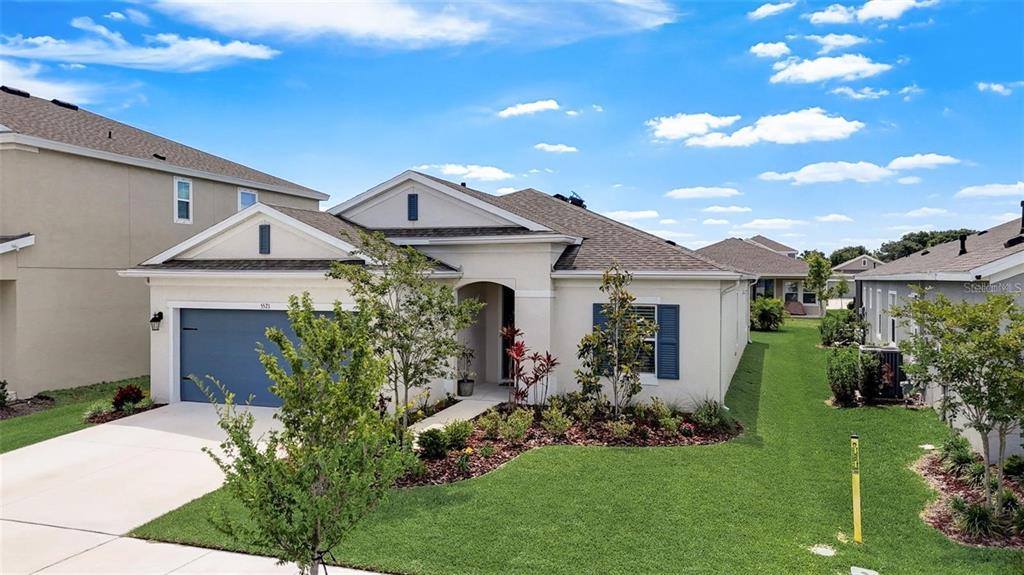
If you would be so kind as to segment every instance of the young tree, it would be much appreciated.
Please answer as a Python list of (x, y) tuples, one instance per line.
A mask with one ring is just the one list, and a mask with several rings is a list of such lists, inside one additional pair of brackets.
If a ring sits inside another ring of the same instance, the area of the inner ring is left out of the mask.
[(817, 253), (811, 253), (806, 259), (808, 266), (808, 273), (805, 282), (805, 287), (815, 293), (817, 300), (823, 311), (827, 308), (828, 301), (833, 295), (835, 290), (829, 288), (828, 281), (832, 275), (832, 269), (829, 260)]
[(611, 386), (613, 414), (618, 417), (631, 400), (641, 390), (640, 371), (642, 354), (651, 352), (651, 345), (646, 340), (654, 336), (658, 326), (637, 314), (634, 305), (635, 298), (628, 288), (633, 276), (614, 263), (603, 275), (600, 290), (607, 295), (608, 301), (602, 305), (603, 324), (596, 325), (591, 332), (583, 337), (579, 343), (577, 356), (580, 361), (580, 367), (574, 371), (584, 394), (598, 396), (603, 393), (602, 379), (607, 378)]
[(282, 405), (275, 418), (281, 421), (281, 429), (253, 439), (254, 418), (250, 411), (236, 409), (234, 394), (215, 381), (225, 395), (224, 405), (217, 405), (213, 395), (207, 391), (217, 408), (220, 426), (228, 435), (219, 450), (205, 449), (224, 473), (227, 491), (248, 511), (244, 519), (233, 519), (229, 513), (221, 513), (214, 523), (227, 533), (271, 551), (281, 562), (295, 562), (302, 574), (317, 574), (330, 550), (340, 544), (355, 524), (377, 505), (407, 468), (409, 453), (399, 446), (391, 417), (376, 410), (376, 400), (384, 382), (385, 366), (372, 347), (367, 316), (345, 312), (336, 303), (333, 317), (315, 313), (308, 294), (290, 298), (288, 316), (299, 343), (293, 343), (279, 328), (267, 328), (267, 337), (280, 351), (283, 361), (262, 347), (257, 351)]
[[(943, 293), (931, 297), (923, 288), (915, 288), (915, 295), (907, 305), (895, 308), (894, 315), (916, 326), (916, 333), (901, 343), (901, 350), (913, 359), (904, 366), (919, 387), (938, 385), (946, 389), (943, 407), (951, 417), (962, 416), (967, 426), (980, 433), (985, 469), (984, 487), (987, 505), (998, 515), (1002, 506), (993, 501), (990, 485), (990, 466), (995, 462), (1000, 478), (1007, 434), (1019, 425), (1024, 409), (1022, 402), (1024, 382), (1024, 310), (1007, 294), (988, 294), (982, 303), (952, 302)], [(993, 457), (990, 440), (993, 430), (997, 433), (999, 442), (997, 456)]]
[(329, 277), (347, 280), (358, 308), (370, 316), (374, 346), (385, 357), (387, 386), (395, 402), (399, 417), (396, 421), (404, 444), (404, 431), (408, 426), (411, 390), (428, 385), (434, 379), (453, 374), (453, 362), (464, 350), (457, 337), (459, 331), (472, 325), (483, 304), (474, 299), (458, 301), (452, 287), (430, 278), (434, 263), (425, 255), (412, 247), (399, 247), (390, 242), (380, 233), (361, 233), (358, 242), (361, 246), (357, 252), (372, 261), (370, 266), (336, 263), (328, 273)]

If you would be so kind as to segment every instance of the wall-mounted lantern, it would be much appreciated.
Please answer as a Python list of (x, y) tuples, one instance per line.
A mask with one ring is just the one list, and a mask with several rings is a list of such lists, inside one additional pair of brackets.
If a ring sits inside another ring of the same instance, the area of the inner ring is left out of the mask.
[(152, 331), (159, 331), (161, 322), (163, 318), (162, 310), (154, 313), (149, 321)]

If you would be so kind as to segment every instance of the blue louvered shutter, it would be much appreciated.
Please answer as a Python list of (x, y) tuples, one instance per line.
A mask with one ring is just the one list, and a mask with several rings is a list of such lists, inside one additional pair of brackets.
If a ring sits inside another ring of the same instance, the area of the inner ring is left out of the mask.
[(407, 201), (408, 221), (418, 221), (418, 194), (413, 193), (407, 195)]
[(657, 360), (656, 370), (658, 379), (679, 379), (679, 349), (680, 313), (678, 305), (673, 304), (657, 305), (657, 321), (658, 325), (657, 340)]
[[(593, 303), (593, 326), (604, 328), (607, 322), (603, 307), (604, 307), (604, 303)], [(610, 373), (610, 366), (602, 361), (603, 365), (597, 367), (604, 374)]]
[(270, 241), (270, 230), (271, 226), (268, 224), (259, 224), (259, 254), (271, 254)]

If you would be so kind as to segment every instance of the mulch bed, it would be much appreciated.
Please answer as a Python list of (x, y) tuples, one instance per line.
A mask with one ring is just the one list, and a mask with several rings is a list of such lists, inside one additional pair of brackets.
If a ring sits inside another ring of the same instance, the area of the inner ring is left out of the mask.
[(92, 417), (87, 420), (89, 423), (96, 424), (101, 424), (111, 422), (119, 419), (161, 407), (167, 404), (153, 404), (152, 406), (143, 408), (137, 408), (130, 413), (119, 411), (113, 411), (109, 413)]
[[(971, 486), (958, 476), (947, 471), (943, 466), (938, 452), (932, 452), (923, 456), (910, 467), (922, 476), (928, 485), (938, 492), (938, 497), (929, 503), (921, 513), (921, 518), (929, 525), (940, 531), (950, 539), (962, 544), (981, 547), (1024, 549), (1024, 534), (990, 539), (972, 537), (962, 532), (957, 528), (950, 505), (951, 500), (958, 495), (968, 501), (978, 501), (983, 499), (983, 492), (977, 487)], [(1024, 499), (1024, 491), (1020, 486), (1004, 480), (1004, 485), (1015, 493), (1019, 501)]]
[[(555, 437), (545, 430), (535, 421), (522, 444), (511, 444), (499, 438), (487, 439), (482, 430), (477, 427), (467, 442), (467, 447), (471, 448), (468, 469), (459, 469), (458, 462), (462, 450), (450, 451), (445, 459), (423, 460), (425, 472), (420, 475), (407, 475), (398, 481), (399, 487), (447, 484), (483, 475), (501, 466), (523, 453), (534, 448), (555, 445), (634, 447), (656, 447), (717, 444), (728, 440), (740, 433), (739, 425), (734, 432), (708, 435), (695, 435), (688, 437), (679, 434), (669, 435), (660, 430), (638, 423), (629, 438), (616, 439), (601, 421), (585, 427), (575, 422), (564, 437)], [(485, 458), (482, 451), (488, 445), (494, 452)]]
[(11, 401), (4, 408), (0, 408), (0, 420), (4, 420), (45, 410), (53, 406), (55, 402), (54, 398), (44, 395), (37, 395), (27, 399)]

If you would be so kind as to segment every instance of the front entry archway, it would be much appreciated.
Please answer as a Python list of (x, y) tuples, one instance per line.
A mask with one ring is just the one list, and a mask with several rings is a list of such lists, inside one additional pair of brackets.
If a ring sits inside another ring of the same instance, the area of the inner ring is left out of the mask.
[(502, 327), (515, 324), (515, 290), (507, 286), (493, 282), (481, 281), (467, 284), (458, 288), (457, 295), (460, 300), (473, 298), (485, 304), (478, 314), (476, 324), (460, 333), (460, 338), (463, 343), (473, 350), (474, 354), (470, 369), (475, 375), (474, 396), (490, 400), (492, 395), (498, 400), (508, 392), (501, 384), (507, 383), (509, 370), (508, 355), (506, 351), (507, 344), (500, 335)]

